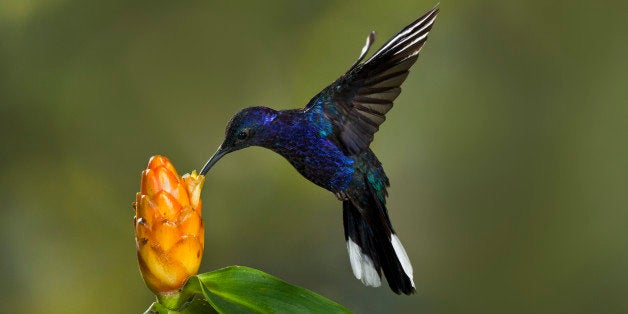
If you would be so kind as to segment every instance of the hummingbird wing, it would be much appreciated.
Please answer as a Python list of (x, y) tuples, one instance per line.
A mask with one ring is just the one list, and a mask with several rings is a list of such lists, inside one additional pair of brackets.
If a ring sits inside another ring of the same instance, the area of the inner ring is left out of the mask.
[(402, 30), (385, 44), (365, 62), (361, 63), (373, 42), (375, 36), (373, 32), (367, 37), (367, 41), (358, 59), (346, 73), (310, 100), (305, 110), (319, 109), (333, 125), (335, 133), (347, 152), (352, 155), (358, 154), (368, 148), (380, 126), (385, 120), (385, 114), (393, 107), (393, 102), (401, 92), (400, 86), (405, 80), (411, 67), (415, 62), (440, 9), (434, 8)]

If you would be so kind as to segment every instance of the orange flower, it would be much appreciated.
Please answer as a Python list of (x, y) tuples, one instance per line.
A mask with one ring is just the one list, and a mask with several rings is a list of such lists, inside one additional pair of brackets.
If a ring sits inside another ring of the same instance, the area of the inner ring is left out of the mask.
[(157, 295), (164, 295), (175, 292), (184, 285), (188, 278), (197, 273), (203, 255), (204, 241), (204, 225), (201, 213), (202, 202), (200, 198), (201, 191), (204, 181), (204, 176), (193, 172), (180, 177), (174, 167), (165, 156), (152, 156), (149, 162), (147, 169), (142, 172), (140, 192), (136, 195), (134, 224), (137, 252), (141, 274), (147, 286)]

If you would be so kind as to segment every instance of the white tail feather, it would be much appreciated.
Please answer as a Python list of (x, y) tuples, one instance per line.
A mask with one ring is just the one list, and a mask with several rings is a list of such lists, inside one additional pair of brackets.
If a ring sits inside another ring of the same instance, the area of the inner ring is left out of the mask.
[(356, 278), (362, 281), (365, 285), (369, 286), (378, 287), (381, 285), (381, 281), (380, 277), (375, 268), (373, 262), (371, 258), (362, 253), (360, 247), (350, 239), (347, 242), (347, 247), (349, 254), (351, 266), (354, 274)]
[(398, 259), (400, 262), (404, 271), (409, 278), (414, 288), (415, 286), (413, 279), (413, 269), (406, 252), (403, 246), (398, 238), (395, 234), (391, 234), (391, 242)]

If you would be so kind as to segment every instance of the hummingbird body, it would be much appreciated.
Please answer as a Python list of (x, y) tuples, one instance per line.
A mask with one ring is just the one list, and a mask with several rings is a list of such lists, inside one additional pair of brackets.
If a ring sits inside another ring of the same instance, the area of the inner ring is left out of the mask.
[(293, 165), (299, 173), (314, 183), (334, 193), (338, 193), (346, 188), (350, 181), (353, 174), (355, 159), (345, 154), (332, 139), (331, 123), (316, 111), (290, 110), (286, 111), (280, 111), (276, 118), (269, 124), (269, 132), (263, 136), (269, 136), (268, 141), (261, 146), (268, 148), (281, 155)]
[(389, 182), (380, 162), (369, 147), (374, 135), (385, 120), (385, 114), (393, 107), (393, 102), (401, 92), (400, 87), (407, 77), (409, 68), (414, 64), (438, 13), (436, 7), (405, 28), (385, 44), (365, 62), (361, 62), (374, 40), (374, 33), (370, 34), (360, 56), (354, 65), (341, 77), (314, 97), (304, 108), (278, 111), (265, 107), (252, 107), (244, 109), (235, 115), (227, 125), (225, 139), (217, 151), (201, 170), (203, 175), (225, 154), (250, 146), (259, 146), (270, 149), (287, 159), (299, 173), (312, 182), (334, 193), (343, 203), (343, 222), (351, 266), (355, 276), (368, 286), (380, 286), (383, 272), (393, 292), (409, 294), (415, 292), (412, 267), (406, 253), (391, 224), (386, 206), (387, 189)]

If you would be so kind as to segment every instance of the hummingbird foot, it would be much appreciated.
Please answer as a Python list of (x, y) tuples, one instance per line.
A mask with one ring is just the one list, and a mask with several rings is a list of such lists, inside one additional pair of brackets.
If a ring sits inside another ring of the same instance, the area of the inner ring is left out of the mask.
[(339, 199), (337, 200), (344, 201), (349, 200), (348, 196), (347, 195), (344, 191), (340, 191), (333, 194)]

